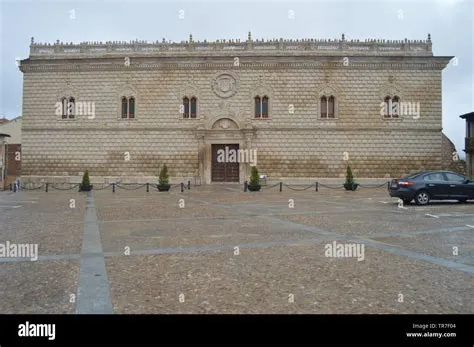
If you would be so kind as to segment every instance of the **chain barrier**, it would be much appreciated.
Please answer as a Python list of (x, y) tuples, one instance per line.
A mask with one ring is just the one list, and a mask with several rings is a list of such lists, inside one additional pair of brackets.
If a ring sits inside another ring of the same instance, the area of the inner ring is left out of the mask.
[[(74, 189), (80, 185), (78, 184), (73, 184), (73, 186), (68, 188), (59, 188), (54, 185), (56, 184), (50, 184), (51, 188), (58, 190), (69, 190)], [(63, 185), (67, 184), (71, 185), (73, 183), (60, 183), (58, 184)]]
[(38, 190), (43, 188), (44, 186), (44, 184), (40, 185), (39, 187), (31, 188), (27, 188), (26, 185), (20, 185), (20, 190)]
[(121, 184), (116, 184), (115, 186), (119, 188), (121, 188), (125, 190), (136, 190), (146, 186), (146, 184), (138, 184), (140, 186), (133, 188), (126, 188), (121, 185), (137, 185), (137, 184), (131, 183), (129, 184), (123, 183)]
[(93, 185), (93, 190), (101, 190), (106, 189), (112, 186), (112, 184), (109, 184), (104, 187), (104, 185), (103, 183), (101, 188), (96, 188), (96, 185)]
[(264, 189), (270, 189), (280, 185), (280, 183), (276, 183), (276, 184), (269, 186), (265, 185), (264, 187), (262, 184), (261, 188)]
[[(311, 185), (305, 188), (299, 189), (291, 188), (291, 186), (287, 184), (283, 184), (283, 185), (291, 190), (296, 191), (303, 191), (308, 189), (314, 186), (315, 186), (315, 184), (311, 184)], [(298, 185), (294, 185), (292, 186), (296, 186)]]
[(337, 187), (330, 187), (329, 185), (321, 184), (323, 183), (318, 183), (318, 187), (319, 186), (331, 189), (339, 189), (344, 187), (345, 186), (341, 185)]
[(365, 188), (379, 188), (383, 186), (388, 186), (386, 185), (390, 182), (388, 181), (382, 184), (378, 185), (365, 185), (359, 184), (360, 187)]

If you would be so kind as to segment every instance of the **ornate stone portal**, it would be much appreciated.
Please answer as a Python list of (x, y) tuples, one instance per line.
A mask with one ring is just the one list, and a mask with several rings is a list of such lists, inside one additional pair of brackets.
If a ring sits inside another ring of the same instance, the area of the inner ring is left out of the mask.
[[(220, 118), (215, 117), (196, 128), (195, 133), (199, 143), (199, 154), (198, 158), (199, 162), (199, 176), (203, 183), (208, 184), (212, 182), (212, 144), (226, 144), (233, 145), (238, 144), (240, 149), (252, 149), (252, 142), (254, 142), (255, 134), (256, 130), (248, 124), (245, 126), (240, 125), (238, 120), (225, 117)], [(248, 177), (250, 173), (250, 165), (247, 163), (239, 163), (239, 183), (243, 183)]]

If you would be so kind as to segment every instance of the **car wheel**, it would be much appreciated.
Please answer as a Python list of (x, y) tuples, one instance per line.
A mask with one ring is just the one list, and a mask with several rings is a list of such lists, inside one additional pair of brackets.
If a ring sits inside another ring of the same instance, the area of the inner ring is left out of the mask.
[(410, 203), (412, 200), (413, 199), (402, 199), (404, 204), (405, 204), (405, 205)]
[(415, 201), (417, 205), (426, 205), (428, 204), (430, 200), (430, 196), (428, 192), (423, 190), (418, 192), (417, 192), (415, 197)]
[(458, 202), (462, 203), (466, 203), (467, 201), (467, 199), (458, 199)]

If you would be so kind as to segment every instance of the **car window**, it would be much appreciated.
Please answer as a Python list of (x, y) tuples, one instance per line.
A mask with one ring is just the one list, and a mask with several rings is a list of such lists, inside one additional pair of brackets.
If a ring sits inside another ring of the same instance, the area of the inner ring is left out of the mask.
[(445, 179), (442, 173), (432, 173), (432, 174), (425, 175), (423, 179), (426, 181), (445, 181)]
[(450, 173), (445, 173), (445, 174), (447, 177), (448, 181), (460, 182), (464, 182), (465, 180), (466, 179), (462, 176), (456, 174)]
[(418, 173), (415, 173), (405, 176), (404, 179), (413, 179), (421, 175), (422, 173), (420, 172), (416, 172)]

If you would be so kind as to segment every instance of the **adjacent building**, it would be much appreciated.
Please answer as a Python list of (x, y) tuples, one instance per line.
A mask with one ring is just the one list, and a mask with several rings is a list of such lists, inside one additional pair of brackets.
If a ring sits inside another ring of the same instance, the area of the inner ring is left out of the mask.
[(0, 189), (8, 189), (10, 184), (14, 182), (17, 177), (21, 175), (21, 116), (10, 120), (5, 118), (0, 118), (0, 144), (2, 148), (0, 151), (0, 168), (1, 174), (0, 185)]
[(466, 172), (467, 176), (474, 180), (474, 112), (470, 112), (472, 113), (467, 113), (460, 116), (461, 118), (466, 120), (466, 129), (465, 146), (464, 151), (466, 154), (466, 164), (467, 168)]
[[(293, 180), (344, 177), (347, 164), (351, 166), (357, 178), (383, 178), (399, 176), (415, 170), (440, 168), (442, 164), (442, 73), (452, 56), (433, 56), (431, 37), (424, 40), (346, 40), (344, 36), (335, 40), (306, 39), (298, 40), (254, 40), (249, 32), (247, 40), (194, 41), (192, 37), (182, 43), (137, 41), (127, 42), (37, 43), (31, 40), (29, 57), (21, 61), (20, 68), (23, 74), (22, 180), (58, 179), (78, 182), (85, 169), (90, 169), (91, 181), (155, 181), (162, 166), (167, 165), (173, 182), (196, 179), (204, 183), (219, 182), (242, 182), (247, 179), (253, 164), (271, 179)], [(218, 155), (234, 151), (237, 157)]]

